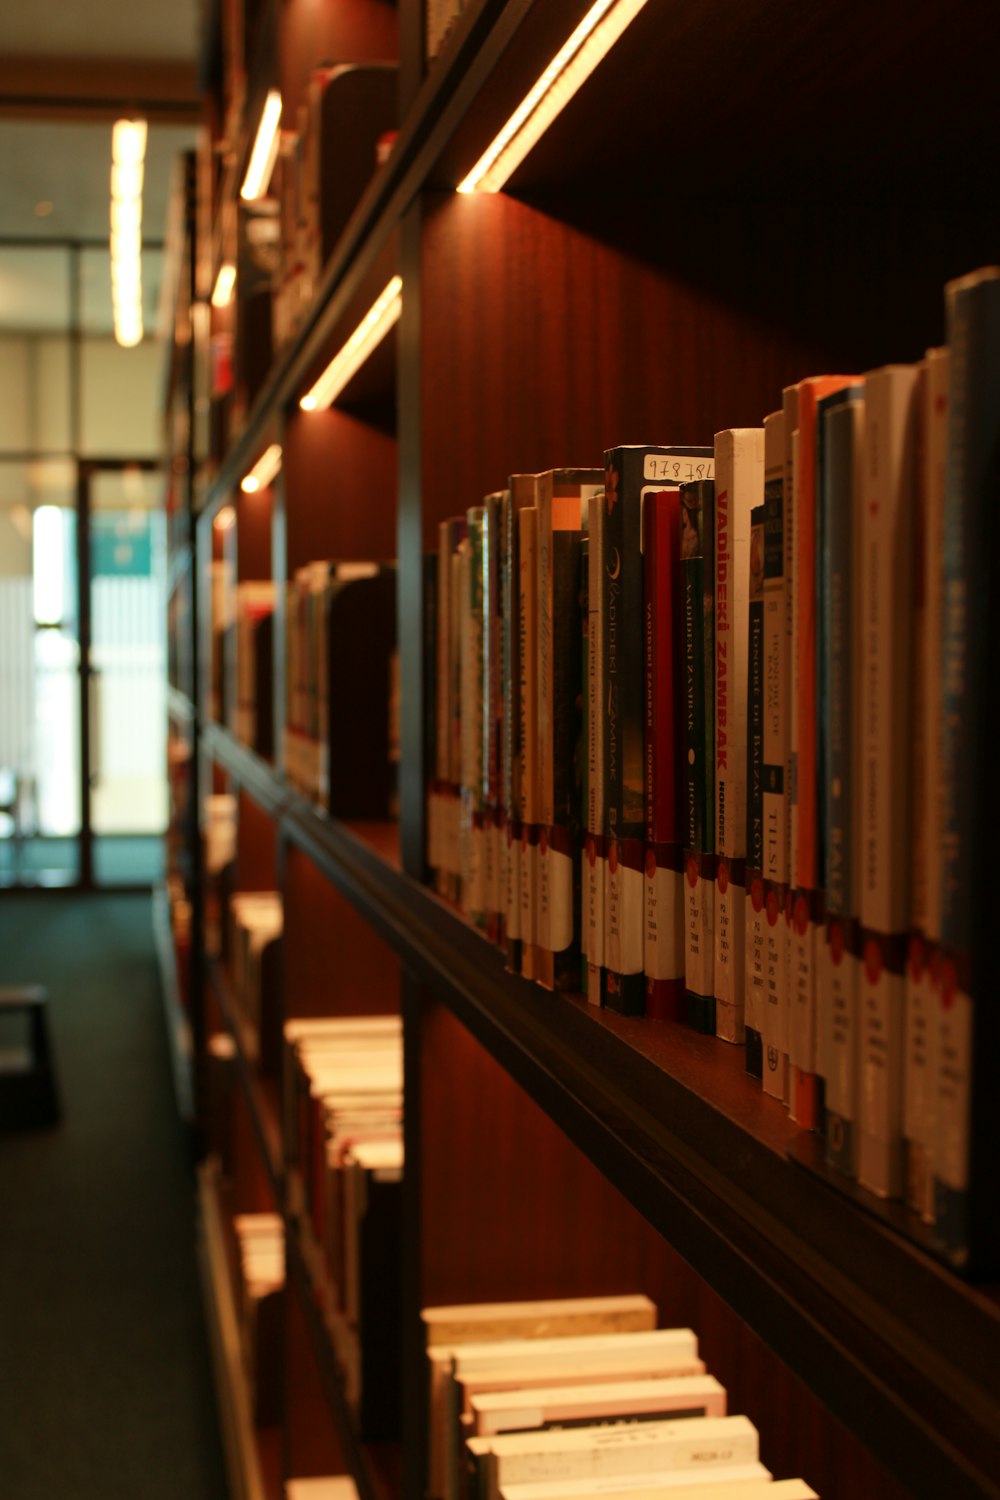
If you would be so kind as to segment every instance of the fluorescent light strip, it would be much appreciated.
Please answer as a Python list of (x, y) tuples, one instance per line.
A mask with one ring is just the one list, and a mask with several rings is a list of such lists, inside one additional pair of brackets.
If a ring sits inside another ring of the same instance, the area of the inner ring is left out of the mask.
[(247, 493), (254, 493), (270, 484), (281, 468), (282, 450), (277, 443), (270, 445), (241, 483), (241, 489)]
[(282, 109), (282, 101), (279, 91), (271, 89), (266, 98), (249, 163), (241, 189), (241, 197), (246, 201), (256, 200), (266, 192), (277, 155), (279, 141), (278, 130)]
[(498, 192), (541, 136), (586, 80), (645, 4), (646, 0), (597, 0), (470, 172), (457, 188), (459, 193)]
[(328, 408), (348, 382), (399, 319), (402, 307), (402, 279), (397, 275), (389, 283), (361, 322), (309, 391), (301, 398), (300, 407), (306, 411)]
[(230, 263), (225, 263), (220, 267), (211, 297), (211, 302), (213, 306), (220, 309), (228, 306), (232, 296), (236, 278), (236, 266)]
[(141, 342), (143, 333), (141, 286), (142, 206), (143, 162), (147, 137), (146, 121), (121, 119), (115, 123), (112, 133), (111, 202), (110, 209), (110, 257), (115, 339), (124, 347), (133, 347)]

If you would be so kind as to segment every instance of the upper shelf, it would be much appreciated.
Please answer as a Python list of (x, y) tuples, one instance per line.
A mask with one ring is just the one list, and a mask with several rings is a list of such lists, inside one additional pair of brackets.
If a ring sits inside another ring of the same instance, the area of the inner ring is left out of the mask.
[(362, 833), (314, 812), (221, 730), (209, 732), (212, 750), (273, 813), (286, 837), (303, 850), (399, 953), (410, 972), (435, 993), (650, 1221), (917, 1496), (948, 1495), (950, 1500), (1000, 1498), (1000, 1310), (994, 1297), (959, 1280), (894, 1230), (885, 1217), (854, 1203), (801, 1164), (802, 1139), (780, 1105), (765, 1098), (743, 1071), (742, 1051), (674, 1025), (624, 1018), (591, 1008), (578, 997), (551, 994), (504, 971), (499, 956), (434, 895), (402, 873), (395, 858)]

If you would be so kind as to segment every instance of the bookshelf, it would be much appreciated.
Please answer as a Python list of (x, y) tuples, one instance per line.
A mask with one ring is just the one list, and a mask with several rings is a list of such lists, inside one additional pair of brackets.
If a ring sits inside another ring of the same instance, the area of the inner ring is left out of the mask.
[[(401, 1011), (405, 1041), (403, 1429), (401, 1446), (364, 1443), (348, 1408), (329, 1331), (319, 1313), (300, 1219), (288, 1209), (278, 1078), (263, 1075), (245, 1045), (222, 960), (204, 960), (205, 1038), (217, 1029), (234, 1039), (239, 1206), (286, 1210), (285, 1474), (352, 1471), (364, 1500), (420, 1500), (423, 1454), (418, 1313), (422, 1303), (642, 1289), (657, 1298), (662, 1314), (703, 1328), (710, 1366), (761, 1428), (764, 1459), (779, 1473), (802, 1472), (822, 1495), (1000, 1497), (1000, 1313), (994, 1289), (964, 1283), (901, 1233), (893, 1210), (834, 1190), (786, 1113), (745, 1077), (739, 1052), (681, 1028), (616, 1016), (523, 982), (426, 887), (422, 554), (435, 546), (437, 524), (522, 471), (599, 462), (606, 445), (660, 438), (706, 444), (719, 427), (758, 424), (786, 384), (810, 372), (916, 358), (942, 335), (941, 288), (946, 278), (996, 258), (1000, 221), (974, 157), (998, 126), (983, 15), (976, 7), (753, 4), (651, 0), (498, 195), (458, 196), (453, 189), (587, 9), (579, 0), (469, 0), (432, 64), (422, 63), (420, 6), (356, 0), (341, 13), (290, 0), (259, 6), (216, 40), (199, 211), (207, 226), (193, 280), (204, 307), (229, 242), (245, 250), (236, 187), (264, 92), (278, 76), (289, 108), (303, 99), (314, 62), (399, 60), (399, 137), (354, 207), (286, 343), (264, 360), (246, 307), (200, 314), (193, 385), (212, 389), (212, 360), (232, 332), (234, 381), (194, 421), (192, 501), (198, 608), (198, 684), (172, 690), (172, 718), (195, 718), (200, 790), (236, 796), (235, 889), (280, 889), (286, 906), (277, 1009), (280, 1017)], [(319, 557), (398, 559), (401, 746), (398, 820), (331, 818), (290, 783), (280, 757), (286, 707), (284, 583)], [(256, 755), (212, 709), (211, 563), (229, 561), (234, 582), (274, 579), (274, 758)], [(301, 412), (298, 401), (395, 274), (404, 282), (401, 320), (326, 412)], [(257, 496), (240, 493), (240, 481), (272, 441), (284, 450), (280, 476)]]

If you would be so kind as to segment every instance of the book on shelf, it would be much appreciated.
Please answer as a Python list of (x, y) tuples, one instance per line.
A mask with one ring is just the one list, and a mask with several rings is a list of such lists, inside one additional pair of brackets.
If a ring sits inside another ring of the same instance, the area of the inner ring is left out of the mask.
[(470, 1399), (473, 1435), (481, 1436), (543, 1428), (680, 1418), (684, 1416), (726, 1416), (726, 1392), (719, 1382), (708, 1374), (620, 1381), (598, 1384), (536, 1387), (528, 1386), (518, 1390), (474, 1394)]
[(818, 408), (820, 468), (817, 478), (818, 585), (817, 678), (820, 724), (817, 803), (824, 926), (823, 940), (817, 947), (817, 1026), (823, 1058), (826, 1158), (830, 1164), (851, 1177), (856, 1174), (858, 1061), (857, 852), (859, 750), (855, 726), (860, 680), (861, 620), (857, 597), (859, 540), (854, 497), (860, 491), (864, 410), (862, 385), (856, 384), (821, 399)]
[(784, 390), (785, 432), (796, 432), (796, 460), (791, 495), (792, 611), (790, 682), (791, 799), (789, 872), (791, 915), (789, 939), (789, 1106), (792, 1117), (807, 1130), (819, 1127), (822, 1104), (817, 1060), (816, 991), (819, 896), (817, 796), (818, 772), (817, 720), (817, 411), (820, 400), (852, 383), (853, 376), (827, 375), (809, 377)]
[(500, 1500), (588, 1500), (601, 1495), (615, 1496), (617, 1500), (655, 1500), (665, 1491), (674, 1500), (819, 1500), (818, 1493), (801, 1479), (774, 1480), (762, 1463), (727, 1465), (723, 1481), (714, 1467), (700, 1471), (685, 1469), (640, 1475), (616, 1476), (595, 1481), (572, 1479), (561, 1481), (519, 1484), (501, 1487)]
[(359, 1500), (357, 1487), (353, 1478), (348, 1475), (334, 1475), (332, 1476), (315, 1476), (286, 1479), (285, 1484), (285, 1500)]
[(746, 804), (746, 886), (744, 950), (744, 1031), (746, 1072), (760, 1081), (762, 1077), (762, 1036), (767, 992), (766, 979), (766, 908), (764, 894), (763, 734), (765, 653), (764, 640), (765, 506), (761, 503), (752, 508), (748, 563), (747, 689), (745, 798)]
[(714, 986), (717, 1036), (735, 1044), (744, 1040), (745, 1012), (745, 905), (747, 842), (747, 731), (750, 600), (750, 546), (753, 509), (763, 500), (763, 428), (721, 430), (715, 437), (715, 518), (714, 543), (715, 597), (715, 841), (716, 865)]
[(715, 532), (715, 481), (701, 480), (681, 485), (681, 557), (684, 631), (683, 642), (684, 799), (685, 1017), (697, 1031), (715, 1033), (715, 859), (715, 649), (714, 645), (715, 603), (713, 543)]
[(949, 351), (948, 450), (944, 521), (942, 656), (943, 701), (941, 751), (941, 966), (937, 992), (935, 1194), (936, 1233), (952, 1263), (982, 1272), (1000, 1267), (1000, 1201), (996, 1192), (997, 1115), (993, 1088), (997, 1033), (992, 993), (995, 943), (990, 880), (996, 829), (999, 823), (993, 748), (996, 742), (995, 673), (998, 619), (994, 596), (992, 533), (1000, 428), (1000, 267), (990, 266), (948, 283), (945, 289), (946, 332)]
[(558, 1337), (515, 1338), (430, 1348), (429, 1468), (432, 1494), (450, 1496), (457, 1493), (457, 1472), (466, 1419), (472, 1414), (469, 1402), (474, 1392), (509, 1391), (523, 1385), (546, 1386), (606, 1382), (614, 1378), (660, 1377), (704, 1374), (704, 1364), (698, 1357), (696, 1337), (690, 1329), (659, 1330), (651, 1327), (635, 1331), (568, 1334)]
[(271, 759), (274, 750), (273, 655), (273, 619), (275, 586), (272, 581), (239, 582), (235, 597), (235, 650), (236, 688), (233, 698), (234, 715), (230, 726), (239, 739), (264, 758)]
[(860, 1060), (858, 1180), (879, 1196), (898, 1197), (902, 1188), (903, 975), (909, 915), (910, 849), (910, 689), (912, 662), (912, 535), (915, 516), (916, 425), (919, 419), (918, 374), (915, 366), (889, 366), (866, 374), (860, 526), (862, 647), (860, 711), (856, 725), (861, 751), (860, 786), (860, 862), (859, 905), (861, 960), (859, 975)]
[(233, 1227), (237, 1245), (238, 1285), (238, 1312), (243, 1361), (253, 1419), (257, 1426), (272, 1426), (280, 1420), (282, 1397), (280, 1374), (281, 1363), (280, 1354), (283, 1328), (281, 1298), (285, 1283), (284, 1225), (280, 1215), (273, 1213), (234, 1214)]
[(765, 1001), (761, 1021), (762, 1083), (765, 1092), (779, 1099), (787, 1100), (788, 1038), (787, 945), (784, 911), (789, 861), (788, 759), (790, 738), (789, 669), (790, 646), (786, 556), (786, 456), (784, 411), (775, 412), (765, 417), (763, 638), (764, 670), (762, 771), (764, 940)]
[(461, 762), (459, 846), (462, 912), (472, 925), (486, 929), (483, 809), (482, 789), (483, 779), (484, 667), (483, 595), (485, 507), (473, 506), (467, 511), (467, 534), (458, 546), (461, 632), (460, 640), (461, 680), (460, 706), (461, 728)]
[(586, 669), (584, 678), (585, 740), (583, 831), (583, 849), (581, 867), (581, 949), (586, 962), (584, 988), (589, 1003), (601, 1005), (605, 931), (604, 914), (606, 864), (603, 825), (605, 794), (605, 737), (603, 729), (604, 659), (599, 636), (599, 604), (602, 586), (603, 533), (605, 514), (604, 496), (599, 492), (588, 499), (586, 521), (586, 601), (585, 648)]
[(497, 1500), (502, 1486), (521, 1482), (642, 1473), (661, 1467), (668, 1469), (700, 1468), (752, 1463), (759, 1459), (757, 1430), (746, 1417), (693, 1417), (680, 1419), (532, 1431), (471, 1439), (466, 1444), (474, 1479), (470, 1489), (470, 1500)]
[(596, 571), (601, 581), (592, 649), (601, 653), (603, 674), (604, 798), (605, 880), (603, 1001), (609, 1008), (633, 1015), (644, 1013), (646, 988), (644, 941), (645, 907), (645, 678), (642, 531), (642, 509), (645, 496), (653, 490), (675, 489), (688, 480), (712, 474), (712, 449), (664, 446), (620, 446), (604, 451), (605, 507)]
[(537, 657), (538, 807), (539, 811), (536, 980), (551, 990), (580, 987), (578, 844), (580, 831), (581, 694), (580, 567), (582, 525), (592, 496), (603, 492), (603, 475), (597, 470), (562, 468), (543, 472), (536, 477), (537, 538), (538, 653)]
[(511, 476), (500, 503), (500, 548), (499, 557), (501, 612), (501, 688), (502, 706), (501, 803), (503, 819), (503, 923), (505, 962), (511, 972), (520, 973), (522, 956), (522, 891), (524, 854), (522, 848), (522, 816), (523, 728), (521, 714), (521, 661), (522, 639), (520, 599), (520, 528), (517, 514), (522, 507), (534, 504), (535, 476), (518, 474)]
[(499, 491), (485, 495), (483, 504), (482, 641), (483, 713), (482, 736), (482, 798), (484, 911), (487, 937), (497, 946), (506, 946), (503, 934), (503, 908), (506, 892), (506, 849), (501, 840), (501, 771), (503, 692), (501, 641), (502, 633), (502, 598), (500, 587), (501, 516), (504, 492)]
[(279, 1013), (279, 977), (283, 923), (282, 901), (279, 892), (239, 892), (230, 897), (229, 916), (230, 939), (228, 946), (231, 969), (231, 992), (244, 1048), (251, 1060), (260, 1062), (263, 1071), (272, 1072), (277, 1066), (279, 1041), (276, 1035)]
[(541, 824), (538, 707), (538, 508), (533, 504), (525, 505), (517, 512), (519, 585), (519, 706), (521, 729), (520, 774), (521, 798), (520, 816), (521, 834), (521, 971), (525, 978), (536, 979), (541, 969), (538, 914), (539, 869), (538, 843)]
[(465, 515), (438, 523), (437, 584), (438, 599), (437, 628), (435, 744), (435, 782), (432, 791), (438, 811), (430, 823), (437, 829), (433, 862), (436, 874), (436, 890), (455, 903), (459, 898), (459, 824), (461, 771), (459, 738), (456, 729), (460, 722), (460, 637), (456, 627), (458, 601), (455, 595), (455, 559), (459, 544), (468, 532)]
[(919, 498), (920, 514), (914, 549), (915, 634), (914, 641), (914, 758), (912, 787), (913, 875), (905, 987), (905, 1058), (903, 1116), (905, 1197), (909, 1205), (927, 1223), (933, 1222), (937, 1046), (937, 983), (939, 968), (941, 894), (936, 857), (942, 843), (940, 739), (943, 713), (942, 630), (944, 523), (947, 465), (949, 363), (946, 347), (928, 350), (923, 368)]
[(680, 495), (677, 489), (652, 489), (644, 496), (642, 519), (644, 585), (645, 689), (644, 792), (645, 799), (644, 920), (645, 1014), (654, 1019), (683, 1019), (684, 984), (684, 913), (681, 828), (682, 702), (679, 642), (681, 617)]

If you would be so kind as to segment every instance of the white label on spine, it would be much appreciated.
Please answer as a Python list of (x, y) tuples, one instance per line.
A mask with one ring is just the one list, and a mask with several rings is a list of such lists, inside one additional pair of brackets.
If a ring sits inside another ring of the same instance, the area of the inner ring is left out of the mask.
[(816, 1012), (815, 979), (815, 959), (816, 925), (809, 919), (807, 904), (804, 897), (794, 897), (790, 950), (790, 962), (791, 966), (789, 1055), (791, 1064), (808, 1073), (816, 1072), (815, 1020)]
[(787, 1056), (788, 1052), (786, 986), (788, 935), (781, 904), (773, 891), (767, 898), (765, 932), (765, 1005), (761, 1028), (763, 1053), (763, 1085), (765, 1093), (781, 1099), (787, 1098)]
[(521, 873), (522, 857), (520, 838), (511, 837), (506, 839), (506, 908), (507, 934), (513, 941), (521, 938)]
[(644, 963), (646, 976), (655, 980), (682, 980), (685, 973), (684, 940), (684, 883), (682, 873), (659, 865), (651, 876), (647, 871), (644, 879), (646, 920)]
[(969, 1182), (969, 1103), (971, 1092), (972, 999), (946, 977), (939, 996), (937, 1116), (935, 1174), (948, 1188), (958, 1191), (967, 1189)]
[(574, 935), (573, 884), (573, 863), (572, 856), (558, 851), (549, 845), (547, 856), (549, 875), (550, 916), (548, 946), (553, 952), (561, 953), (572, 945)]
[(901, 1060), (904, 979), (883, 967), (877, 943), (869, 938), (862, 958), (859, 989), (860, 1053), (861, 1057), (859, 1181), (881, 1197), (898, 1197), (902, 1189), (901, 1137), (899, 1131), (902, 1077)]
[(597, 854), (591, 842), (586, 840), (582, 858), (582, 889), (584, 908), (585, 951), (589, 964), (600, 966), (604, 960), (604, 888), (605, 860)]
[(760, 1034), (762, 1028), (765, 1002), (765, 929), (766, 921), (764, 907), (754, 908), (752, 893), (748, 892), (745, 903), (744, 1019), (746, 1027)]
[(606, 894), (607, 908), (606, 946), (605, 964), (610, 971), (624, 975), (644, 972), (644, 943), (643, 939), (644, 899), (643, 876), (640, 871), (627, 868), (618, 861), (614, 870), (610, 860), (607, 866)]
[(715, 942), (715, 993), (718, 1007), (716, 1032), (723, 1040), (742, 1042), (744, 1026), (744, 968), (746, 925), (744, 888), (730, 880), (727, 869), (726, 877), (717, 878), (715, 914), (716, 925)]
[(685, 984), (688, 991), (701, 996), (711, 996), (714, 992), (714, 922), (715, 888), (714, 880), (705, 877), (697, 872), (696, 856), (688, 854), (683, 878), (685, 898)]
[(535, 848), (536, 876), (536, 924), (535, 941), (542, 949), (551, 949), (551, 905), (552, 901), (551, 876), (551, 851), (546, 833), (540, 829), (538, 843)]

